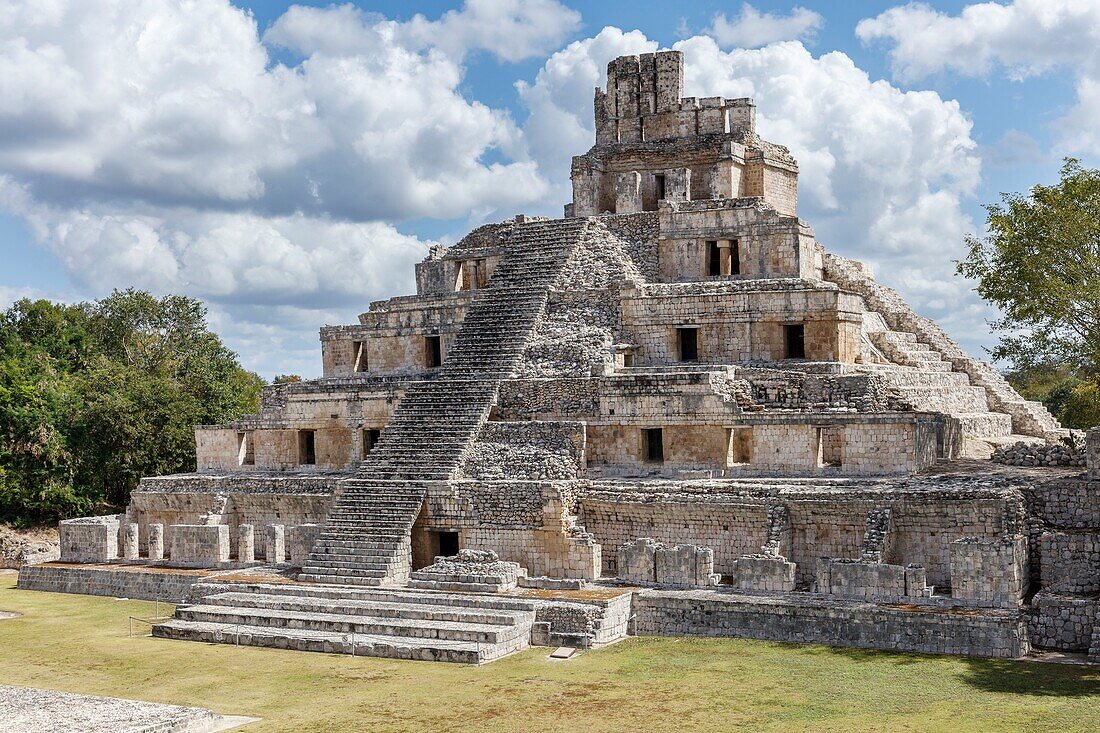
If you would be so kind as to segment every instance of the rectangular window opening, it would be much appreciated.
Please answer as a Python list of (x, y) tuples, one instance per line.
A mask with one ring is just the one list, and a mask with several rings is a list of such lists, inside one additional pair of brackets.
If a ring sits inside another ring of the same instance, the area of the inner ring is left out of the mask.
[(843, 444), (843, 428), (834, 426), (815, 428), (815, 449), (818, 467), (838, 467), (842, 466)]
[(663, 432), (663, 428), (648, 428), (643, 430), (643, 434), (645, 445), (645, 454), (647, 462), (660, 463), (664, 463)]
[(655, 183), (656, 199), (659, 201), (665, 199), (666, 193), (666, 178), (664, 174), (655, 174), (654, 179)]
[(366, 342), (356, 341), (352, 343), (353, 357), (353, 371), (357, 373), (368, 371)]
[(683, 327), (677, 329), (678, 338), (679, 358), (680, 362), (693, 362), (698, 361), (698, 328), (694, 327)]
[(237, 433), (238, 447), (238, 462), (240, 466), (255, 465), (254, 442), (254, 431), (243, 431)]
[(739, 427), (729, 429), (727, 464), (731, 466), (746, 465), (752, 462), (753, 429), (749, 427)]
[(441, 344), (439, 335), (425, 336), (425, 363), (428, 368), (435, 368), (442, 366)]
[(805, 359), (804, 324), (789, 324), (784, 326), (785, 342), (785, 358), (790, 359)]
[(316, 465), (316, 448), (315, 439), (316, 435), (314, 430), (298, 430), (298, 437), (299, 459), (299, 465)]
[(365, 458), (374, 448), (380, 438), (381, 429), (369, 428), (362, 430), (362, 457)]

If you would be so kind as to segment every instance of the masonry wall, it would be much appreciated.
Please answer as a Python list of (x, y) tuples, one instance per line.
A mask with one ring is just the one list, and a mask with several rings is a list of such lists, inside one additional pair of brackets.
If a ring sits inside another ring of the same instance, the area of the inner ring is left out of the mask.
[(642, 291), (625, 291), (622, 304), (623, 330), (631, 334), (637, 346), (635, 365), (663, 365), (680, 361), (678, 328), (694, 327), (698, 329), (698, 361), (705, 363), (727, 363), (752, 360), (779, 361), (787, 357), (787, 324), (803, 324), (805, 357), (810, 360), (854, 362), (861, 351), (862, 306), (858, 299), (838, 291), (809, 289), (753, 290), (731, 287), (737, 283), (699, 284), (692, 286), (651, 286)]
[(797, 218), (781, 216), (773, 208), (761, 206), (759, 200), (727, 201), (670, 202), (660, 210), (659, 279), (665, 282), (696, 281), (712, 279), (707, 270), (707, 240), (737, 240), (741, 274), (720, 276), (725, 279), (793, 278), (821, 279), (822, 267), (812, 230)]

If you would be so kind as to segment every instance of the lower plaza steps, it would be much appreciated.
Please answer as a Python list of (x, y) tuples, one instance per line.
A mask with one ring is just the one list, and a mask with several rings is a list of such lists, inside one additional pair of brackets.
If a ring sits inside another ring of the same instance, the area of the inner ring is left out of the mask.
[(162, 638), (426, 661), (443, 661), (478, 664), (494, 660), (528, 647), (535, 616), (535, 603), (500, 596), (413, 590), (290, 584), (236, 583), (201, 583), (192, 589), (193, 604), (179, 606), (173, 618), (153, 627), (153, 635)]

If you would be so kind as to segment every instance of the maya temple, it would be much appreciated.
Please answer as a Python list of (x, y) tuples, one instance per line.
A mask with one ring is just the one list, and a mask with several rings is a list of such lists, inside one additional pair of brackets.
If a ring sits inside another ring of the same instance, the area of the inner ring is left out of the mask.
[(1009, 658), (1048, 648), (1100, 657), (1100, 431), (1086, 440), (1063, 429), (1039, 403), (1024, 401), (995, 369), (967, 354), (861, 264), (827, 252), (797, 213), (798, 166), (788, 149), (758, 136), (753, 100), (685, 97), (680, 51), (616, 58), (594, 100), (596, 145), (572, 160), (573, 199), (559, 219), (523, 216), (479, 227), (451, 247), (436, 247), (416, 268), (416, 293), (370, 304), (355, 324), (320, 329), (323, 378), (265, 388), (260, 413), (226, 425), (196, 426), (197, 471), (143, 479), (124, 514), (62, 522), (62, 562), (23, 568), (19, 587), (179, 601), (173, 618), (153, 628), (159, 637), (415, 659), (485, 662), (534, 644), (595, 648), (628, 635), (712, 635)]

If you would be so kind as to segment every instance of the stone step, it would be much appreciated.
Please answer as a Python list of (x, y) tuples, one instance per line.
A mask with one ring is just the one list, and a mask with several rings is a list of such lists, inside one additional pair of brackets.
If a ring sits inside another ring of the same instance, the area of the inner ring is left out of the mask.
[(505, 625), (400, 618), (374, 617), (368, 614), (351, 615), (254, 607), (239, 607), (205, 604), (198, 604), (182, 608), (176, 612), (175, 619), (186, 621), (253, 626), (280, 629), (305, 630), (473, 642), (485, 644), (498, 644), (510, 641), (521, 635), (530, 633), (529, 625), (525, 628), (513, 624)]
[(991, 412), (978, 412), (976, 413), (964, 413), (952, 415), (960, 421), (960, 426), (964, 435), (972, 437), (985, 438), (993, 438), (1011, 435), (1012, 431), (1012, 417), (1003, 413)]
[(527, 640), (518, 639), (506, 644), (494, 645), (435, 639), (423, 639), (374, 635), (362, 637), (333, 632), (277, 629), (250, 626), (234, 627), (216, 623), (191, 622), (174, 619), (153, 627), (153, 635), (159, 638), (188, 640), (331, 653), (409, 660), (436, 661), (477, 664), (494, 660), (527, 647)]
[(217, 605), (326, 613), (351, 616), (365, 614), (378, 618), (394, 618), (481, 624), (501, 626), (516, 626), (525, 621), (531, 621), (530, 612), (487, 609), (475, 607), (430, 605), (426, 602), (408, 602), (347, 598), (322, 598), (299, 595), (281, 595), (254, 593), (224, 592), (204, 596), (200, 602), (204, 605)]
[(949, 414), (987, 412), (989, 409), (984, 388), (973, 386), (954, 386), (938, 387), (898, 386), (898, 390), (905, 399), (911, 403), (916, 410), (941, 412)]

